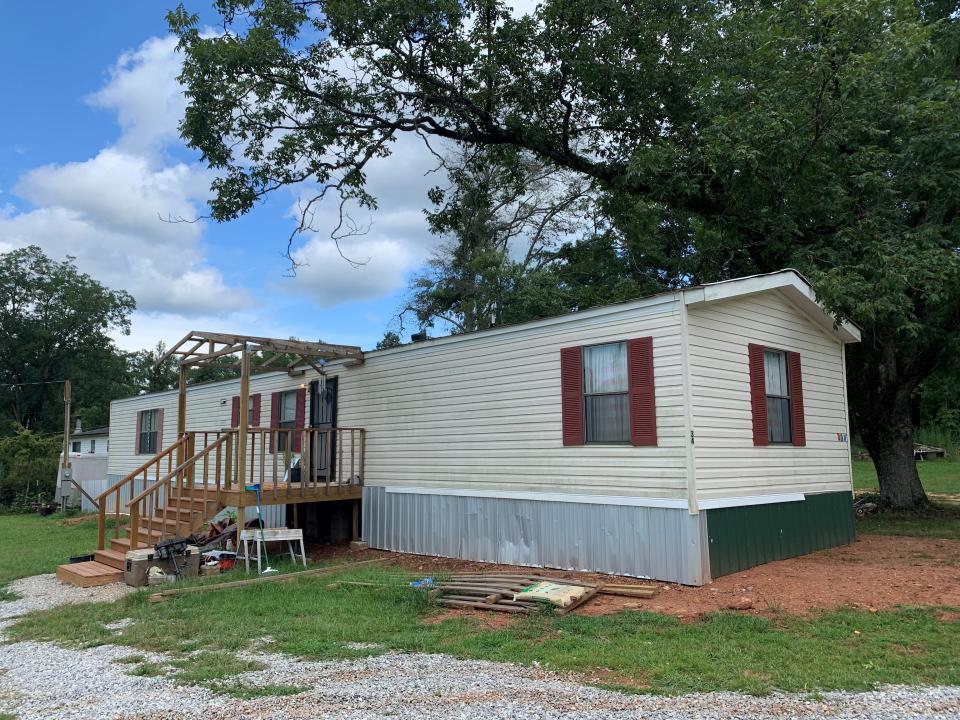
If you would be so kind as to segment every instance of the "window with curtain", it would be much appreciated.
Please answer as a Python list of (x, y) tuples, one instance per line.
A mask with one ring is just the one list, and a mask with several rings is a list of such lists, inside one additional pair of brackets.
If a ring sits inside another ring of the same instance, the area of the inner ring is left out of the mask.
[(768, 435), (769, 443), (792, 443), (791, 415), (791, 403), (788, 380), (787, 359), (787, 353), (783, 351), (764, 349), (764, 369), (766, 392)]
[(628, 389), (627, 346), (624, 342), (583, 347), (585, 434), (586, 443), (630, 443), (630, 422)]
[[(280, 399), (280, 414), (279, 421), (275, 423), (275, 426), (281, 428), (292, 428), (296, 427), (296, 414), (297, 390), (283, 392)], [(277, 448), (278, 452), (285, 452), (287, 448), (287, 433), (279, 433), (277, 440)]]
[(154, 454), (158, 452), (159, 409), (153, 409), (144, 411), (140, 413), (139, 442), (139, 454)]

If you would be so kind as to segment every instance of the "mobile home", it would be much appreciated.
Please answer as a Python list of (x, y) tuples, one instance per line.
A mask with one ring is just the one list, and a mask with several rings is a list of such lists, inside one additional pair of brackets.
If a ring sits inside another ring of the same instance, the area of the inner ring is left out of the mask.
[[(295, 512), (275, 508), (297, 506), (305, 518), (303, 485), (335, 483), (333, 499), (360, 506), (358, 530), (372, 548), (503, 563), (614, 573), (698, 585), (714, 577), (768, 561), (849, 542), (853, 539), (851, 472), (844, 347), (860, 338), (855, 325), (833, 319), (798, 272), (786, 271), (666, 292), (639, 300), (480, 332), (426, 340), (386, 350), (359, 352), (240, 379), (114, 401), (111, 408), (109, 474), (119, 482), (176, 441), (180, 408), (186, 410), (182, 426), (194, 439), (182, 456), (199, 455), (197, 433), (222, 433), (217, 452), (249, 435), (243, 458), (245, 477), (267, 478), (274, 490), (272, 524), (294, 521)], [(206, 470), (191, 469), (191, 483), (207, 488), (222, 462), (209, 451)], [(286, 465), (291, 456), (300, 459), (302, 476), (292, 477)], [(223, 495), (220, 506), (238, 496)]]

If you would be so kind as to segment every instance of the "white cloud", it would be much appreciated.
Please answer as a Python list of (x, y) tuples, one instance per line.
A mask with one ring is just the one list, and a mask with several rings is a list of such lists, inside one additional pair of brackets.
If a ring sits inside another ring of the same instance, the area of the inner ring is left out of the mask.
[[(324, 308), (343, 303), (375, 299), (387, 296), (406, 286), (408, 274), (423, 264), (439, 239), (431, 234), (422, 209), (428, 205), (427, 192), (431, 186), (446, 182), (445, 174), (432, 174), (438, 162), (417, 136), (407, 134), (399, 137), (391, 146), (391, 156), (372, 160), (366, 170), (368, 190), (377, 198), (378, 208), (373, 212), (352, 207), (349, 211), (355, 225), (367, 229), (363, 235), (341, 239), (340, 250), (329, 236), (339, 221), (338, 198), (328, 197), (317, 209), (310, 226), (318, 232), (293, 252), (294, 259), (303, 265), (292, 280), (283, 286), (290, 293), (306, 293)], [(291, 208), (291, 214), (298, 217), (302, 199)], [(340, 252), (348, 259), (365, 263), (355, 268)]]
[(0, 236), (9, 247), (37, 244), (53, 257), (74, 256), (80, 268), (110, 287), (129, 291), (144, 311), (174, 311), (187, 314), (243, 308), (251, 302), (248, 292), (230, 289), (219, 271), (205, 262), (200, 244), (203, 224), (163, 222), (160, 217), (194, 217), (198, 212), (192, 197), (206, 184), (201, 171), (183, 164), (154, 168), (146, 158), (108, 148), (86, 162), (41, 167), (24, 175), (15, 191), (36, 206), (35, 210), (0, 217)]
[(405, 275), (418, 264), (416, 256), (402, 241), (387, 239), (365, 239), (341, 244), (344, 254), (351, 259), (365, 263), (355, 267), (342, 257), (333, 240), (315, 237), (293, 255), (302, 264), (293, 283), (295, 290), (306, 292), (322, 307), (331, 307), (342, 303), (377, 299), (391, 293), (405, 284)]
[(122, 54), (110, 72), (110, 81), (86, 99), (92, 105), (115, 111), (123, 133), (117, 145), (122, 150), (136, 152), (154, 151), (164, 144), (176, 140), (178, 136), (178, 124), (187, 105), (181, 87), (176, 80), (181, 68), (181, 60), (176, 51), (177, 39), (173, 36), (147, 39), (138, 49)]
[(177, 313), (186, 316), (235, 311), (252, 304), (247, 290), (229, 287), (221, 272), (206, 259), (202, 244), (204, 223), (167, 222), (163, 219), (195, 219), (209, 190), (211, 175), (203, 165), (170, 160), (163, 152), (178, 140), (177, 125), (185, 104), (176, 77), (181, 66), (173, 38), (151, 38), (134, 51), (121, 55), (106, 85), (88, 99), (92, 104), (115, 111), (122, 130), (120, 138), (88, 160), (42, 166), (26, 172), (15, 185), (15, 194), (32, 204), (33, 210), (0, 212), (0, 250), (37, 244), (53, 257), (74, 256), (79, 268), (112, 288), (128, 290), (136, 299), (140, 310), (149, 313)]

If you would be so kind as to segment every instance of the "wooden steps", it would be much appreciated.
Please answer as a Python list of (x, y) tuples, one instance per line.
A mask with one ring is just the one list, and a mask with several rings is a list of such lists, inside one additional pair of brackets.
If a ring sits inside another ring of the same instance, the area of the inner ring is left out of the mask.
[(108, 549), (95, 551), (94, 556), (95, 561), (108, 566), (125, 571), (126, 557), (127, 553), (112, 549)]
[(84, 588), (92, 587), (124, 581), (124, 570), (93, 560), (79, 563), (64, 564), (57, 567), (56, 576), (59, 581)]

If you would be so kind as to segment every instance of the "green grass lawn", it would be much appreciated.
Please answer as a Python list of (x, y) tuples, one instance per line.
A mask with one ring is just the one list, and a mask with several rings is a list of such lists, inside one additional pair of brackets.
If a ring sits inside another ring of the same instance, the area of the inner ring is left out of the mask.
[(933, 502), (930, 507), (921, 514), (882, 512), (857, 519), (857, 532), (888, 535), (937, 538), (960, 540), (960, 505), (951, 505)]
[[(927, 493), (960, 494), (960, 460), (948, 459), (933, 459), (917, 463), (918, 472), (923, 486)], [(878, 485), (875, 467), (871, 460), (853, 460), (853, 482), (855, 490), (878, 490)]]
[[(446, 653), (453, 656), (540, 665), (553, 670), (579, 672), (596, 684), (639, 692), (664, 693), (723, 690), (763, 694), (775, 690), (810, 692), (835, 689), (864, 690), (883, 683), (923, 685), (960, 684), (960, 624), (956, 612), (946, 613), (936, 608), (911, 608), (873, 613), (848, 608), (804, 618), (776, 613), (771, 619), (730, 612), (717, 613), (691, 622), (649, 612), (629, 611), (606, 617), (540, 615), (507, 619), (506, 625), (493, 629), (472, 618), (447, 618), (420, 593), (404, 586), (408, 578), (395, 569), (368, 566), (325, 576), (182, 596), (161, 604), (148, 603), (145, 590), (112, 604), (68, 605), (24, 617), (7, 630), (12, 640), (54, 641), (80, 647), (111, 643), (172, 654), (166, 666), (133, 657), (128, 672), (141, 675), (170, 674), (178, 683), (199, 684), (236, 697), (299, 692), (296, 686), (245, 687), (236, 676), (256, 665), (236, 657), (235, 650), (258, 648), (256, 638), (273, 637), (266, 649), (314, 659), (355, 657), (379, 651), (347, 649), (350, 642), (378, 643), (386, 649)], [(69, 555), (93, 548), (96, 524), (65, 525), (61, 520), (24, 516), (0, 517), (0, 580), (50, 570)], [(135, 621), (116, 635), (103, 625), (126, 618)], [(31, 545), (25, 539), (35, 539), (27, 558), (5, 549)], [(378, 587), (335, 584), (346, 579), (384, 584)], [(187, 582), (222, 582), (244, 576), (238, 574)]]
[(34, 515), (0, 515), (0, 586), (18, 578), (55, 571), (57, 565), (67, 562), (70, 556), (93, 553), (97, 539), (97, 523), (95, 518), (86, 519), (78, 523), (79, 518), (67, 519), (59, 516), (41, 517)]
[[(857, 530), (864, 533), (956, 539), (960, 540), (960, 504), (951, 499), (934, 497), (931, 507), (920, 515), (909, 513), (881, 513), (857, 519)], [(924, 489), (929, 494), (952, 495), (960, 496), (960, 461), (951, 459), (935, 459), (916, 463)], [(877, 476), (872, 460), (854, 460), (853, 465), (853, 482), (855, 490), (878, 492)]]
[[(347, 649), (347, 642), (378, 643), (389, 649), (446, 653), (460, 657), (539, 664), (552, 670), (581, 672), (596, 683), (642, 692), (668, 693), (719, 690), (765, 693), (775, 689), (798, 691), (869, 688), (878, 683), (960, 684), (960, 620), (941, 618), (933, 608), (873, 613), (847, 609), (805, 618), (782, 615), (770, 619), (726, 612), (689, 623), (650, 612), (630, 611), (603, 617), (542, 615), (513, 619), (505, 626), (492, 630), (469, 618), (455, 618), (436, 623), (438, 612), (419, 591), (400, 586), (405, 578), (388, 569), (372, 568), (329, 576), (183, 596), (159, 605), (146, 602), (146, 593), (137, 593), (117, 603), (69, 606), (27, 616), (9, 630), (12, 639), (66, 642), (81, 646), (117, 643), (141, 649), (173, 653), (174, 679), (243, 694), (244, 688), (231, 684), (231, 676), (243, 670), (243, 663), (228, 662), (234, 651), (257, 645), (251, 639), (270, 635), (275, 641), (265, 648), (307, 658), (357, 657), (371, 652)], [(335, 579), (348, 579), (391, 584), (382, 588), (331, 584)], [(103, 625), (124, 618), (135, 620), (117, 637)], [(147, 674), (163, 672), (151, 663), (131, 671)]]

